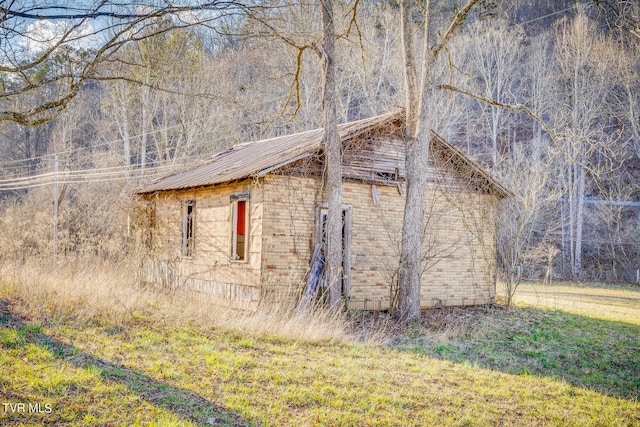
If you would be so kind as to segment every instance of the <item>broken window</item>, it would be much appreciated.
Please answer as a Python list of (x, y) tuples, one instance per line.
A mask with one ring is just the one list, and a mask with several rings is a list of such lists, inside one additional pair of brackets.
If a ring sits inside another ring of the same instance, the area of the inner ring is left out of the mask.
[(181, 202), (182, 212), (182, 221), (181, 225), (182, 233), (182, 256), (189, 257), (193, 255), (194, 247), (194, 229), (195, 207), (195, 200), (189, 200)]
[(231, 260), (236, 261), (242, 261), (246, 260), (247, 256), (248, 243), (247, 239), (248, 231), (248, 194), (244, 193), (241, 195), (236, 195), (231, 197), (232, 215), (232, 231), (231, 254)]

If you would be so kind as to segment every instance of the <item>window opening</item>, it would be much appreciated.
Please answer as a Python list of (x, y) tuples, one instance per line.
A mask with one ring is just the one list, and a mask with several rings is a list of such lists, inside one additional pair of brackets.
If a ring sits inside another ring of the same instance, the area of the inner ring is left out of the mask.
[(194, 228), (195, 206), (195, 200), (182, 201), (182, 256), (189, 257), (193, 255), (194, 247)]
[(232, 234), (231, 259), (235, 261), (242, 261), (246, 260), (248, 247), (247, 242), (247, 234), (248, 217), (247, 200), (232, 200)]

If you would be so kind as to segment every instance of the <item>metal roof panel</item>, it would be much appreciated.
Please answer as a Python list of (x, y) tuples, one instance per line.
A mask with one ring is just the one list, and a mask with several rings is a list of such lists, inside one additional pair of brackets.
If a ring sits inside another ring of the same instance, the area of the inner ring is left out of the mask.
[[(167, 176), (139, 191), (139, 193), (147, 193), (164, 190), (182, 189), (222, 183), (245, 178), (276, 166), (280, 167), (321, 150), (322, 139), (324, 133), (323, 129), (315, 129), (309, 131), (236, 145), (228, 150), (217, 154), (206, 164)], [(402, 119), (403, 115), (402, 110), (390, 113), (352, 122), (345, 123), (338, 126), (339, 133), (343, 141), (364, 132), (391, 121)]]

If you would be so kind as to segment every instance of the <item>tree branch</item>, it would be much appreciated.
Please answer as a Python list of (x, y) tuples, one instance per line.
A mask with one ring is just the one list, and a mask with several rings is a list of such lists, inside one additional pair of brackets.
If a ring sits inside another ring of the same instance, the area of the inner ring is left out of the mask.
[(455, 15), (450, 25), (445, 32), (441, 40), (437, 45), (432, 48), (432, 54), (436, 57), (439, 53), (446, 45), (456, 29), (465, 19), (468, 14), (475, 4), (481, 0), (469, 0)]
[(541, 119), (526, 106), (523, 104), (506, 104), (481, 96), (447, 84), (442, 84), (437, 86), (437, 88), (459, 93), (478, 100), (492, 106), (514, 110), (521, 110), (523, 111), (537, 122), (549, 136), (556, 147), (568, 162), (581, 166), (593, 176), (597, 177), (597, 172), (583, 162), (577, 160), (568, 154), (561, 146), (557, 136)]
[[(234, 1), (217, 1), (185, 6), (176, 6), (169, 3), (160, 8), (156, 7), (154, 12), (145, 11), (144, 13), (118, 13), (110, 11), (100, 11), (101, 8), (109, 6), (121, 6), (118, 4), (114, 4), (110, 1), (105, 0), (94, 9), (90, 9), (77, 13), (46, 14), (45, 12), (49, 10), (68, 10), (71, 8), (64, 6), (50, 6), (28, 9), (28, 13), (17, 10), (8, 9), (0, 6), (0, 13), (4, 16), (3, 20), (7, 20), (13, 17), (34, 20), (61, 20), (94, 19), (108, 17), (118, 19), (145, 19), (151, 14), (158, 16), (157, 14), (165, 15), (199, 11), (233, 8), (244, 9), (245, 7), (242, 2)], [(143, 10), (146, 8), (154, 8), (153, 3), (143, 4), (137, 6), (144, 6), (138, 9)]]
[[(125, 9), (126, 5), (108, 0), (102, 0), (96, 6), (73, 7), (60, 5), (54, 2), (40, 2), (34, 7), (25, 6), (20, 2), (0, 5), (0, 21), (6, 31), (0, 43), (9, 47), (0, 56), (0, 71), (9, 75), (0, 98), (4, 100), (4, 111), (0, 111), (0, 121), (11, 121), (24, 125), (37, 125), (53, 119), (78, 93), (86, 81), (108, 79), (113, 77), (99, 76), (101, 65), (107, 62), (128, 42), (138, 42), (171, 31), (206, 24), (231, 14), (241, 14), (247, 16), (251, 10), (269, 8), (262, 5), (248, 5), (244, 2), (234, 0), (198, 1), (179, 6), (166, 2), (157, 3), (151, 0), (138, 2), (135, 8)], [(26, 48), (11, 48), (20, 45), (8, 40), (28, 36), (26, 20), (44, 22), (52, 20), (61, 20), (68, 24), (58, 34), (38, 42), (52, 44), (36, 55), (30, 55)], [(85, 50), (76, 49), (73, 44), (85, 38), (110, 32), (107, 38), (91, 49)], [(88, 24), (104, 18), (111, 18), (115, 21), (106, 28), (97, 29), (90, 34), (82, 34), (78, 31)], [(153, 30), (149, 30), (151, 24), (164, 17), (175, 16), (175, 20), (169, 20), (171, 25)], [(66, 46), (82, 54), (75, 57), (56, 56)], [(52, 83), (69, 79), (69, 84), (56, 87)], [(180, 15), (191, 13), (192, 19), (186, 20)], [(26, 100), (26, 106), (17, 104)]]

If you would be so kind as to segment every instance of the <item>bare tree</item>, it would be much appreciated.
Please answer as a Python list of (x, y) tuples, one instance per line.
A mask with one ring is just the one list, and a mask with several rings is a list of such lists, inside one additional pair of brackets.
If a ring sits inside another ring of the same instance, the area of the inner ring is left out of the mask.
[(550, 231), (555, 231), (553, 221), (556, 204), (563, 193), (556, 191), (549, 191), (551, 177), (561, 172), (561, 167), (548, 152), (548, 148), (542, 152), (543, 156), (535, 158), (531, 154), (537, 148), (518, 146), (510, 162), (506, 162), (500, 170), (500, 177), (504, 182), (508, 182), (514, 198), (503, 201), (498, 207), (497, 252), (504, 275), (504, 293), (506, 300), (506, 305), (510, 306), (523, 274), (522, 267), (525, 260)]
[(595, 5), (601, 10), (610, 26), (614, 28), (618, 28), (629, 33), (638, 38), (640, 38), (640, 5), (637, 1), (631, 0), (592, 0)]
[[(474, 31), (467, 38), (474, 37), (473, 42), (469, 41), (466, 46), (469, 51), (469, 67), (466, 71), (474, 77), (474, 92), (485, 98), (505, 104), (514, 104), (518, 102), (516, 95), (522, 93), (519, 87), (521, 75), (518, 70), (522, 63), (523, 52), (521, 44), (524, 36), (521, 30), (517, 28), (509, 28), (506, 22), (494, 19), (490, 22), (480, 21), (474, 27)], [(495, 168), (498, 164), (499, 138), (505, 128), (506, 116), (510, 112), (505, 108), (480, 101), (480, 108), (486, 110), (485, 119), (491, 143), (491, 165)]]
[(436, 90), (434, 66), (440, 54), (457, 28), (464, 20), (473, 7), (480, 0), (470, 0), (457, 10), (449, 26), (442, 34), (441, 39), (432, 46), (430, 42), (431, 31), (429, 10), (430, 6), (429, 0), (419, 4), (422, 14), (423, 31), (422, 38), (422, 61), (419, 69), (414, 50), (412, 9), (412, 1), (402, 0), (400, 4), (401, 12), (401, 27), (406, 96), (406, 176), (407, 188), (405, 210), (403, 219), (402, 240), (399, 275), (398, 315), (401, 321), (408, 322), (420, 319), (420, 295), (422, 248), (422, 233), (424, 221), (424, 198), (426, 186), (427, 169), (432, 122), (434, 113), (431, 109)]
[(341, 161), (341, 142), (337, 126), (336, 97), (335, 54), (335, 31), (333, 19), (333, 5), (332, 0), (319, 0), (322, 15), (323, 33), (321, 53), (323, 65), (323, 113), (324, 131), (323, 142), (325, 154), (325, 171), (327, 179), (328, 193), (327, 238), (327, 249), (325, 270), (329, 303), (330, 309), (338, 310), (341, 291), (341, 286), (343, 273), (342, 268), (343, 249), (342, 234), (342, 184)]
[[(0, 7), (2, 30), (0, 34), (0, 69), (2, 83), (0, 121), (11, 121), (25, 125), (35, 125), (50, 120), (66, 107), (86, 84), (92, 80), (113, 79), (113, 75), (102, 75), (101, 70), (112, 61), (119, 50), (130, 43), (140, 41), (175, 29), (203, 25), (212, 26), (214, 22), (230, 15), (245, 15), (253, 6), (246, 6), (243, 2), (194, 0), (180, 4), (144, 0), (129, 4), (107, 0), (97, 0), (71, 5), (54, 0), (3, 3)], [(158, 18), (166, 18), (170, 25), (149, 30)], [(145, 80), (139, 80), (137, 84), (145, 85)]]
[(559, 122), (556, 128), (562, 131), (564, 145), (561, 149), (567, 162), (564, 174), (567, 200), (567, 234), (571, 271), (573, 277), (579, 279), (583, 271), (582, 259), (585, 215), (585, 201), (589, 183), (597, 184), (598, 166), (593, 160), (611, 157), (616, 153), (609, 148), (615, 136), (606, 130), (610, 113), (608, 104), (602, 100), (610, 99), (616, 80), (610, 70), (610, 66), (616, 58), (607, 39), (597, 31), (595, 24), (581, 10), (574, 19), (563, 26), (559, 35), (558, 52), (558, 62), (560, 74), (566, 81), (566, 101), (559, 103)]
[[(557, 92), (556, 84), (558, 83), (554, 77), (554, 57), (551, 53), (551, 37), (546, 33), (533, 38), (528, 54), (525, 71), (527, 76), (525, 86), (528, 92), (528, 103), (536, 116), (542, 119), (548, 120), (555, 108), (554, 96)], [(543, 124), (538, 120), (532, 120), (533, 147), (531, 154), (534, 160), (539, 159), (544, 146), (545, 139), (543, 136)]]
[(129, 105), (130, 91), (128, 85), (123, 81), (118, 81), (113, 84), (111, 90), (111, 102), (105, 104), (113, 111), (110, 116), (117, 126), (119, 139), (122, 141), (123, 149), (123, 157), (125, 168), (126, 181), (128, 182), (130, 177), (131, 159), (131, 140), (130, 109)]

